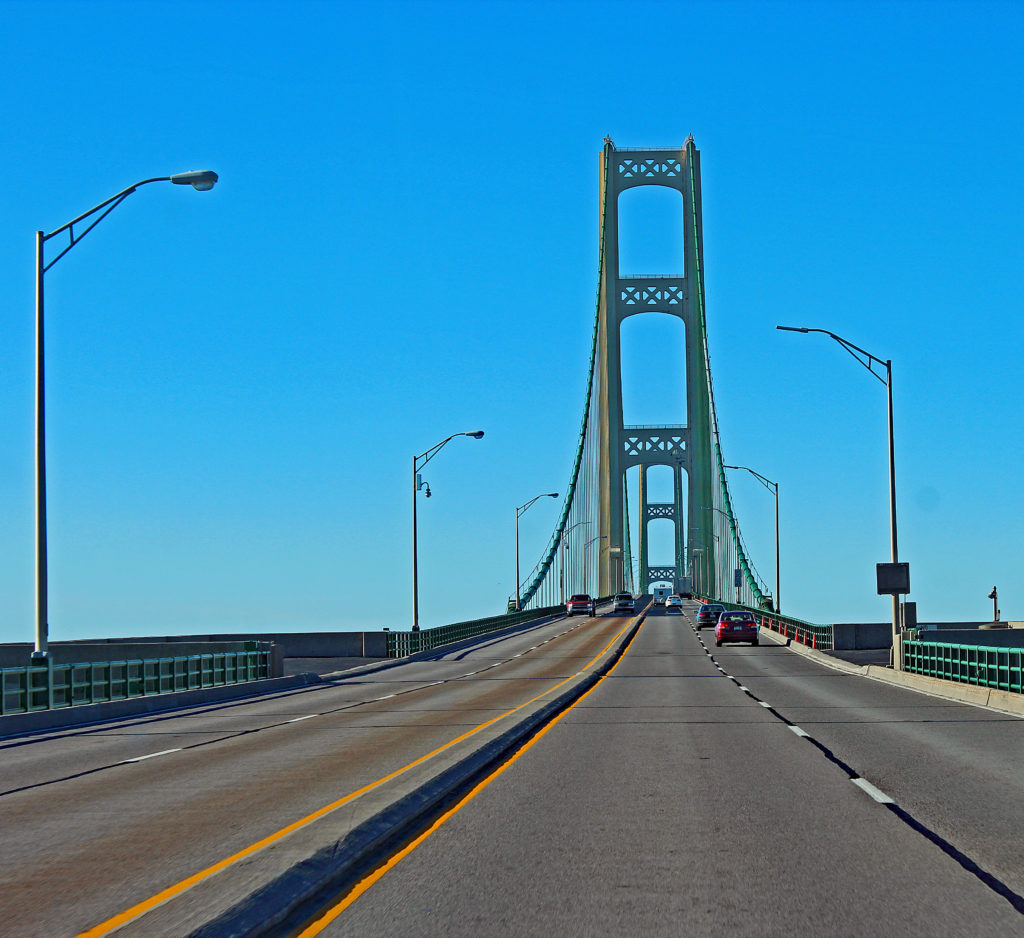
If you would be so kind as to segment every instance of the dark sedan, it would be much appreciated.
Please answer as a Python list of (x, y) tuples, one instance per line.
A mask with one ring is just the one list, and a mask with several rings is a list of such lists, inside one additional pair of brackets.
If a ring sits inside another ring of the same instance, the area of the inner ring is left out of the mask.
[(696, 627), (698, 631), (706, 627), (715, 627), (718, 622), (720, 616), (725, 610), (724, 605), (713, 603), (704, 603), (698, 610), (696, 621)]
[(729, 611), (721, 614), (715, 628), (716, 646), (720, 647), (723, 643), (742, 642), (749, 642), (756, 647), (759, 643), (758, 627), (755, 616), (751, 613), (742, 611)]

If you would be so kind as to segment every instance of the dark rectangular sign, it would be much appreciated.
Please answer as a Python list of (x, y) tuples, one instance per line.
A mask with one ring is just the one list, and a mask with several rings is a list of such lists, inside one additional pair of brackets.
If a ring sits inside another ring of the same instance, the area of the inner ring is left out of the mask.
[(877, 594), (882, 595), (895, 595), (906, 594), (910, 592), (909, 563), (903, 562), (896, 563), (876, 563), (877, 587)]

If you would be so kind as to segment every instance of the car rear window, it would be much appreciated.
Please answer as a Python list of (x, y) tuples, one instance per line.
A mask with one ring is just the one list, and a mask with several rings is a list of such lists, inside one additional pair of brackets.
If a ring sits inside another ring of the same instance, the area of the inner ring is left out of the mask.
[(745, 623), (753, 621), (751, 616), (747, 613), (727, 613), (721, 616), (723, 620), (731, 623), (736, 622)]
[(632, 595), (628, 593), (621, 593), (616, 595), (616, 599), (621, 600), (632, 600)]

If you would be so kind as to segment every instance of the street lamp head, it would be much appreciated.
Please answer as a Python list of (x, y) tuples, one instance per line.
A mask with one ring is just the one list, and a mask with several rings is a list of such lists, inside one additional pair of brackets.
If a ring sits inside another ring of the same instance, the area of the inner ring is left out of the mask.
[(173, 184), (184, 185), (192, 185), (197, 191), (209, 191), (219, 179), (217, 172), (206, 170), (202, 171), (192, 171), (171, 175), (170, 180)]
[(548, 493), (543, 497), (548, 497), (557, 498), (559, 493), (555, 492), (553, 493)]
[(776, 325), (777, 330), (798, 332), (807, 334), (810, 331), (809, 328), (803, 327), (789, 327), (778, 325)]
[(478, 430), (476, 431), (469, 432), (464, 435), (471, 437), (475, 439), (479, 439), (483, 438), (484, 434), (484, 430)]

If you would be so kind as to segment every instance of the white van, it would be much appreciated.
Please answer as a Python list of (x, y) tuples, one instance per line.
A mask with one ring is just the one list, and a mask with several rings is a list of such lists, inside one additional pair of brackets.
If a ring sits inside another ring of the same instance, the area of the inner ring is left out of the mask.
[(654, 587), (652, 591), (655, 605), (665, 605), (668, 596), (672, 595), (673, 591), (671, 587)]

